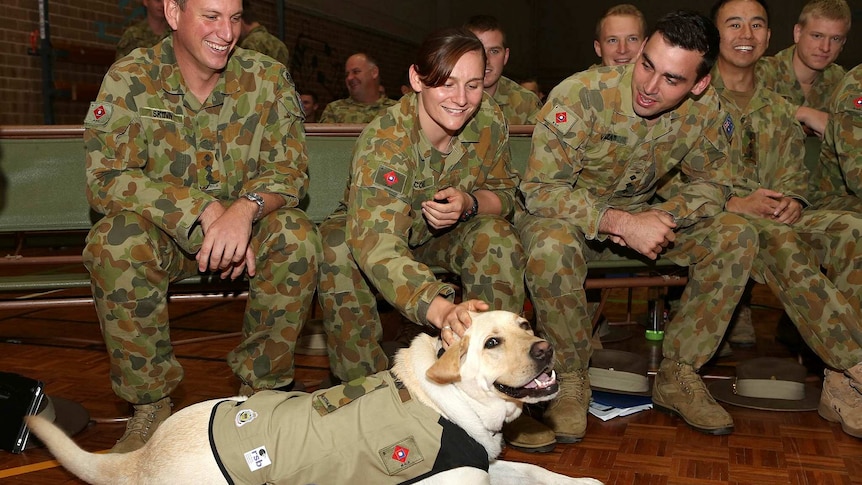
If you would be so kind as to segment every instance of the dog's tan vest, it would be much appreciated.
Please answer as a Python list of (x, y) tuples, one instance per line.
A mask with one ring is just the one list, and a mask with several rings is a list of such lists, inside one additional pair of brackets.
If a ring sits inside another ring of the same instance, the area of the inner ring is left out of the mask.
[(489, 463), (486, 450), (460, 428), (416, 400), (386, 371), (347, 384), (313, 393), (262, 391), (243, 402), (225, 401), (214, 406), (210, 423), (210, 441), (213, 452), (228, 483), (269, 484), (288, 483), (311, 484), (371, 483), (378, 484), (411, 483), (448, 469), (469, 466), (487, 470)]

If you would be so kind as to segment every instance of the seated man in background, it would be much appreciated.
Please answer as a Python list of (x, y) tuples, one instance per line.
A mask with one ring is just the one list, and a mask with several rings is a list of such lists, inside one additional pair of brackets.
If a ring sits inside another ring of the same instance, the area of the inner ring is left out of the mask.
[(387, 97), (381, 90), (379, 69), (376, 61), (366, 53), (357, 53), (350, 56), (345, 63), (345, 83), (349, 92), (349, 97), (333, 101), (328, 104), (321, 115), (319, 121), (321, 123), (368, 123), (397, 102)]
[(535, 117), (541, 106), (538, 96), (503, 75), (504, 66), (508, 63), (510, 51), (506, 44), (505, 33), (501, 25), (495, 17), (486, 15), (477, 15), (469, 19), (463, 27), (474, 33), (480, 40), (485, 48), (486, 64), (484, 74), (484, 90), (501, 106), (508, 125), (527, 124), (535, 124)]
[(279, 39), (268, 32), (266, 28), (259, 23), (257, 14), (253, 9), (251, 0), (243, 0), (243, 8), (241, 32), (241, 39), (238, 45), (243, 48), (253, 50), (269, 56), (283, 64), (289, 71), (290, 65), (290, 58), (289, 51), (285, 44)]
[[(690, 269), (679, 310), (665, 330), (662, 361), (652, 391), (655, 407), (679, 415), (697, 431), (716, 435), (732, 433), (733, 422), (729, 414), (713, 400), (697, 372), (715, 352), (747, 282), (757, 247), (757, 233), (743, 217), (722, 212), (731, 188), (726, 139), (720, 128), (723, 118), (716, 93), (710, 87), (710, 70), (718, 54), (719, 34), (710, 20), (700, 14), (680, 11), (669, 14), (659, 21), (633, 64), (584, 71), (567, 78), (552, 91), (537, 120), (527, 170), (520, 186), (529, 213), (517, 225), (528, 256), (526, 280), (539, 327), (554, 345), (561, 392), (544, 411), (543, 422), (555, 431), (557, 442), (577, 442), (585, 436), (590, 395), (588, 366), (591, 355), (591, 321), (584, 288), (588, 261), (624, 256), (666, 259)], [(652, 203), (659, 180), (673, 170), (681, 170), (688, 184), (664, 202)], [(506, 436), (508, 443), (532, 444), (545, 430), (523, 429)]]
[(85, 119), (84, 144), (86, 152), (87, 196), (92, 208), (105, 216), (91, 228), (82, 258), (90, 274), (95, 305), (109, 357), (111, 383), (115, 393), (135, 408), (125, 432), (111, 451), (128, 452), (142, 447), (171, 412), (171, 394), (183, 379), (183, 370), (172, 349), (166, 294), (171, 283), (209, 270), (230, 279), (248, 275), (249, 294), (242, 326), (242, 342), (227, 356), (228, 364), (240, 381), (240, 394), (248, 395), (260, 389), (293, 387), (295, 343), (310, 310), (316, 285), (320, 239), (315, 225), (297, 206), (307, 190), (307, 156), (301, 110), (290, 78), (284, 65), (256, 52), (234, 48), (240, 33), (241, 0), (167, 0), (165, 12), (173, 33), (150, 50), (138, 50), (111, 67)]
[(136, 48), (148, 48), (153, 46), (170, 34), (170, 29), (165, 17), (164, 0), (141, 0), (145, 11), (145, 18), (141, 21), (126, 28), (123, 33), (117, 45), (115, 59), (120, 59)]
[(622, 65), (631, 63), (638, 53), (646, 35), (647, 25), (643, 14), (636, 6), (629, 4), (621, 4), (609, 8), (596, 24), (594, 47), (597, 56), (601, 59), (601, 63), (591, 67)]
[(848, 434), (862, 438), (862, 395), (851, 386), (851, 382), (862, 389), (862, 312), (860, 308), (862, 297), (862, 250), (862, 215), (849, 212), (805, 209), (808, 174), (804, 167), (804, 136), (801, 126), (795, 119), (796, 106), (756, 81), (755, 65), (767, 48), (770, 36), (766, 0), (719, 0), (713, 8), (713, 17), (721, 35), (720, 55), (712, 74), (712, 82), (729, 114), (725, 126), (730, 136), (733, 191), (726, 205), (727, 210), (746, 217), (759, 232), (760, 248), (751, 274), (754, 279), (769, 286), (782, 303), (786, 312), (810, 347), (827, 364), (819, 409), (820, 415), (831, 421), (839, 421)]

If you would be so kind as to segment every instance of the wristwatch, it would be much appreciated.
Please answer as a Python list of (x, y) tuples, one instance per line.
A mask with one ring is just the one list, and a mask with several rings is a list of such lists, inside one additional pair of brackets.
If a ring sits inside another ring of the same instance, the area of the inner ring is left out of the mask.
[(478, 213), (478, 201), (476, 197), (471, 192), (467, 192), (470, 197), (472, 198), (473, 202), (472, 206), (468, 209), (464, 211), (461, 215), (459, 219), (461, 222), (465, 222), (475, 217)]
[(243, 195), (244, 198), (257, 204), (258, 206), (258, 210), (253, 220), (255, 222), (259, 220), (262, 216), (265, 202), (262, 196), (254, 192), (250, 192)]

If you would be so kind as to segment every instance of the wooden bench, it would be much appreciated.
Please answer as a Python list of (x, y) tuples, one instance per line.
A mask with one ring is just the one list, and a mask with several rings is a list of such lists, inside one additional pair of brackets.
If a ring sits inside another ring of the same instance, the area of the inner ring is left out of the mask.
[[(7, 309), (59, 305), (92, 304), (91, 296), (59, 296), (57, 290), (89, 288), (89, 276), (83, 268), (80, 255), (56, 256), (22, 256), (30, 237), (72, 233), (82, 247), (84, 234), (99, 216), (90, 210), (85, 195), (84, 150), (82, 140), (83, 128), (78, 126), (0, 126), (0, 234), (17, 236), (17, 248), (0, 261), (0, 309)], [(307, 124), (306, 128), (309, 159), (309, 190), (301, 205), (313, 221), (319, 223), (332, 212), (342, 197), (348, 174), (354, 142), (364, 125)], [(584, 287), (602, 289), (685, 285), (686, 271), (666, 261), (619, 260), (589, 263), (590, 275)], [(238, 294), (244, 285), (226, 284), (211, 276), (184, 279), (181, 285), (172, 285), (172, 298), (216, 298)], [(512, 126), (511, 144), (514, 166), (523, 171), (530, 149), (531, 126)], [(18, 265), (42, 265), (44, 269), (16, 275), (2, 269)]]

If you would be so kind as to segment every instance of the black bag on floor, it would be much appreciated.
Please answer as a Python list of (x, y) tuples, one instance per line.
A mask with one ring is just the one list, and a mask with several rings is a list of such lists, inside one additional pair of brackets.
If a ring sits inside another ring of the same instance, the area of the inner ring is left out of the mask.
[(0, 372), (0, 449), (16, 453), (22, 453), (27, 443), (30, 432), (24, 421), (25, 416), (35, 414), (44, 398), (44, 384), (40, 381), (17, 374), (4, 372)]

